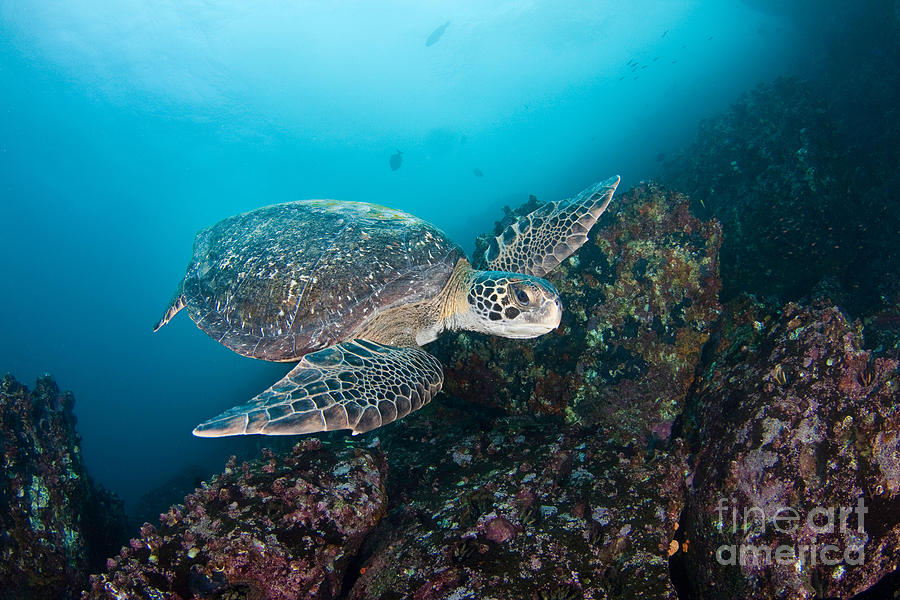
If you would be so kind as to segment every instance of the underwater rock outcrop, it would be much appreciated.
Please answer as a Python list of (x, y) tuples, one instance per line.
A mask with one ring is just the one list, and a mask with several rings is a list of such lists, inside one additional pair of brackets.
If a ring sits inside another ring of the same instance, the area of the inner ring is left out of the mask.
[(702, 122), (695, 142), (667, 166), (664, 180), (690, 196), (695, 214), (718, 217), (725, 232), (721, 265), (724, 300), (742, 291), (795, 299), (807, 294), (818, 281), (851, 265), (858, 247), (847, 244), (848, 237), (859, 237), (862, 231), (847, 230), (858, 222), (857, 208), (846, 201), (850, 181), (842, 165), (835, 132), (823, 99), (805, 82), (783, 78), (771, 84), (763, 84), (742, 96), (726, 113)]
[(390, 463), (391, 511), (364, 545), (358, 564), (359, 575), (346, 597), (351, 600), (490, 598), (498, 600), (677, 598), (668, 574), (668, 561), (682, 504), (685, 463), (676, 444), (669, 451), (609, 443), (605, 431), (572, 427), (551, 416), (496, 418), (470, 410), (470, 405), (444, 398), (445, 402), (380, 434), (381, 447)]
[(3, 453), (2, 474), (0, 481), (0, 599), (32, 598), (37, 600), (76, 598), (86, 584), (89, 569), (114, 550), (124, 540), (125, 518), (122, 503), (113, 495), (91, 481), (85, 470), (73, 413), (74, 399), (71, 393), (61, 393), (51, 376), (39, 378), (33, 392), (7, 374), (0, 381), (0, 447)]
[[(704, 121), (693, 144), (664, 167), (663, 181), (691, 197), (693, 213), (703, 218), (715, 217), (722, 223), (724, 238), (721, 254), (722, 299), (726, 301), (742, 292), (778, 297), (782, 301), (803, 299), (822, 279), (833, 278), (846, 292), (846, 308), (857, 314), (878, 308), (900, 274), (897, 238), (900, 233), (900, 214), (892, 207), (896, 197), (898, 153), (888, 150), (896, 137), (878, 136), (882, 143), (876, 148), (863, 148), (852, 134), (866, 120), (880, 130), (897, 130), (896, 119), (877, 119), (859, 110), (861, 84), (835, 87), (782, 78), (746, 93), (724, 114)], [(893, 110), (897, 100), (877, 103)], [(835, 97), (839, 88), (845, 97)]]
[[(468, 333), (446, 335), (432, 346), (445, 365), (446, 393), (516, 414), (560, 414), (570, 423), (603, 427), (617, 442), (643, 441), (650, 436), (666, 440), (691, 382), (701, 349), (719, 312), (718, 252), (722, 234), (716, 221), (702, 221), (690, 215), (685, 197), (648, 182), (616, 197), (579, 251), (547, 276), (560, 292), (565, 312), (559, 329), (535, 340), (511, 340)], [(530, 212), (539, 204), (533, 199), (516, 212)], [(516, 213), (509, 210), (506, 219), (497, 224), (498, 233)]]
[(364, 538), (382, 516), (386, 505), (384, 464), (372, 453), (358, 449), (327, 450), (319, 439), (311, 438), (299, 443), (282, 457), (266, 450), (262, 459), (237, 464), (232, 458), (225, 471), (161, 515), (159, 526), (145, 524), (137, 537), (115, 557), (109, 559), (106, 573), (92, 576), (92, 588), (84, 598), (265, 598), (271, 600), (305, 598), (329, 599), (338, 597), (342, 589), (345, 569)]
[(695, 387), (688, 402), (682, 429), (694, 457), (680, 534), (688, 549), (680, 559), (692, 597), (753, 598), (844, 598), (868, 589), (900, 565), (900, 374), (896, 358), (876, 357), (862, 349), (861, 324), (851, 324), (837, 308), (810, 308), (791, 303), (776, 312), (744, 296), (730, 303), (700, 367)]

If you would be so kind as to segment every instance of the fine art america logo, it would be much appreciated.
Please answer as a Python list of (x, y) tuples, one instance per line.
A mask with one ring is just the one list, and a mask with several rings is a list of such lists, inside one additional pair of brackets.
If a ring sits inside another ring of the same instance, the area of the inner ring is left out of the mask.
[[(755, 534), (764, 535), (769, 525), (774, 532), (790, 535), (800, 531), (807, 537), (812, 536), (812, 543), (793, 545), (784, 544), (773, 548), (769, 545), (739, 544), (724, 544), (718, 547), (715, 554), (716, 560), (723, 565), (757, 566), (792, 565), (799, 561), (812, 566), (819, 564), (827, 566), (846, 565), (860, 565), (864, 562), (865, 518), (868, 509), (860, 496), (855, 507), (847, 506), (830, 507), (816, 506), (804, 514), (791, 507), (777, 507), (768, 514), (763, 508), (756, 506), (746, 507), (742, 511), (730, 504), (726, 498), (720, 498), (716, 510), (718, 514), (718, 531), (728, 530), (732, 532), (753, 530)], [(834, 533), (841, 533), (842, 545), (816, 543), (816, 536), (821, 535), (835, 538)], [(850, 520), (856, 520), (855, 526), (850, 525)]]

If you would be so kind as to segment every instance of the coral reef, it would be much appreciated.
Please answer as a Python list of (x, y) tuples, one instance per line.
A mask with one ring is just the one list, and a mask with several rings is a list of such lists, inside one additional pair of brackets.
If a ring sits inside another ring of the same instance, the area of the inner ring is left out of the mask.
[[(430, 347), (445, 363), (445, 390), (452, 395), (517, 414), (561, 414), (568, 422), (591, 426), (601, 425), (621, 444), (653, 437), (666, 439), (692, 379), (694, 369), (711, 324), (719, 316), (718, 252), (722, 234), (716, 221), (700, 221), (690, 215), (686, 197), (651, 184), (643, 184), (615, 198), (583, 247), (548, 277), (560, 291), (564, 307), (563, 321), (557, 331), (534, 340), (510, 340), (467, 333), (447, 335)], [(534, 197), (520, 211), (509, 211), (497, 230), (517, 214), (536, 208)]]
[(668, 573), (668, 555), (682, 507), (682, 485), (685, 466), (677, 446), (668, 451), (616, 445), (606, 440), (605, 432), (572, 427), (550, 416), (490, 418), (467, 409), (468, 405), (450, 401), (379, 435), (381, 446), (391, 464), (390, 493), (392, 510), (363, 547), (358, 578), (346, 597), (352, 600), (471, 598), (519, 600), (523, 599), (676, 598)]
[(114, 551), (124, 539), (124, 511), (120, 501), (90, 480), (83, 464), (73, 412), (74, 398), (71, 393), (62, 394), (50, 376), (40, 377), (32, 393), (8, 374), (0, 380), (0, 442), (3, 454), (3, 476), (0, 482), (0, 598), (66, 599), (76, 597), (87, 582), (89, 568), (98, 566), (98, 561)]
[(106, 573), (92, 577), (92, 588), (83, 598), (262, 598), (274, 600), (304, 598), (333, 599), (341, 593), (345, 569), (365, 536), (383, 515), (386, 504), (383, 463), (372, 453), (357, 449), (326, 450), (320, 440), (312, 438), (299, 443), (283, 457), (266, 450), (262, 459), (238, 464), (233, 458), (222, 473), (161, 515), (159, 527), (145, 523), (137, 537), (114, 558), (109, 559)]
[(684, 416), (682, 432), (695, 454), (680, 535), (690, 544), (682, 560), (690, 592), (699, 597), (760, 598), (805, 598), (848, 597), (869, 588), (900, 565), (900, 374), (896, 358), (876, 357), (861, 349), (861, 324), (850, 324), (837, 308), (812, 308), (791, 304), (776, 312), (744, 296), (730, 304), (706, 354)]

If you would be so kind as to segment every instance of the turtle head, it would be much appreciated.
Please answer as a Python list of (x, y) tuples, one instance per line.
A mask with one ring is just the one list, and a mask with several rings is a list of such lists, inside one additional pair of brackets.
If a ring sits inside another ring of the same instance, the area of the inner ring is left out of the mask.
[(560, 323), (562, 308), (558, 292), (553, 285), (544, 279), (519, 273), (496, 271), (475, 271), (466, 295), (467, 313), (464, 328), (509, 338), (533, 338), (544, 334), (556, 328)]

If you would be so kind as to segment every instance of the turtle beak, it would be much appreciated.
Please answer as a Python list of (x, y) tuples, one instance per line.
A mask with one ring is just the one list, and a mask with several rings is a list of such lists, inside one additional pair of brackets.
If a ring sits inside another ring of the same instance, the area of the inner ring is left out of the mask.
[(546, 307), (545, 316), (543, 320), (548, 326), (547, 332), (554, 330), (560, 325), (562, 313), (562, 306), (559, 297), (556, 297), (552, 302), (548, 302)]
[(561, 303), (558, 297), (551, 299), (547, 299), (539, 311), (535, 311), (532, 318), (528, 324), (506, 327), (503, 333), (499, 333), (505, 337), (516, 339), (525, 339), (538, 337), (552, 331), (558, 327), (561, 321), (562, 311)]
[(556, 329), (560, 325), (562, 313), (562, 306), (561, 301), (558, 296), (555, 299), (551, 308), (550, 314), (552, 321), (554, 324), (552, 329)]

